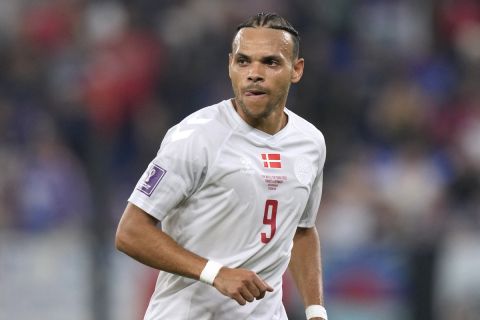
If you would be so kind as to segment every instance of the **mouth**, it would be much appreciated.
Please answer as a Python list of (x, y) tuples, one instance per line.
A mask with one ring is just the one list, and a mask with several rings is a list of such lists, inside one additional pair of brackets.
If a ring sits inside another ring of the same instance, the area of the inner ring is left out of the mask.
[(263, 96), (263, 95), (267, 94), (266, 90), (260, 89), (254, 88), (256, 89), (249, 89), (245, 90), (245, 96), (252, 97), (259, 96)]

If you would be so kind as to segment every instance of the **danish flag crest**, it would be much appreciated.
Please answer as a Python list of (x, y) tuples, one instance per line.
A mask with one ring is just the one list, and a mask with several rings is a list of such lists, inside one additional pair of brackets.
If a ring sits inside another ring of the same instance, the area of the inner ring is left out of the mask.
[(261, 156), (263, 163), (264, 167), (267, 168), (280, 168), (282, 167), (281, 162), (281, 155), (278, 153), (262, 153)]

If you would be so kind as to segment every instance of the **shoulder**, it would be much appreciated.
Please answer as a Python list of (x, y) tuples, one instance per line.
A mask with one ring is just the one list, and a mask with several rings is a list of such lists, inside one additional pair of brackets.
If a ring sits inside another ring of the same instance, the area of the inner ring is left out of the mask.
[(323, 149), (325, 146), (325, 139), (323, 133), (314, 125), (305, 119), (288, 109), (287, 108), (287, 113), (293, 126), (298, 134), (303, 135), (305, 139), (311, 140), (312, 142), (316, 144)]
[(314, 162), (318, 163), (318, 171), (322, 170), (325, 163), (327, 150), (324, 136), (322, 132), (314, 125), (308, 121), (291, 111), (287, 109), (287, 113), (291, 122), (293, 134), (296, 138), (297, 144), (305, 147), (308, 153), (314, 157)]
[(196, 111), (187, 116), (177, 124), (184, 125), (188, 124), (191, 125), (201, 125), (210, 122), (214, 121), (218, 121), (221, 116), (222, 109), (224, 104), (223, 101), (209, 106), (204, 106), (200, 108)]
[(189, 144), (193, 146), (197, 145), (199, 147), (206, 144), (215, 144), (221, 137), (225, 137), (231, 129), (225, 120), (225, 110), (227, 106), (226, 101), (223, 101), (216, 104), (204, 107), (194, 112), (169, 129), (164, 139), (163, 144)]

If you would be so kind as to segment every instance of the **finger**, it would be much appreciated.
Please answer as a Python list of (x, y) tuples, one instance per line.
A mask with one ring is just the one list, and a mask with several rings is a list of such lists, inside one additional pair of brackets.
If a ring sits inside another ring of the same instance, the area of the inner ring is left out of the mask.
[(253, 296), (255, 298), (257, 298), (264, 292), (260, 290), (255, 283), (256, 282), (247, 282), (246, 286), (247, 288)]
[(273, 290), (272, 286), (271, 288), (266, 282), (265, 283), (262, 279), (258, 278), (254, 282), (255, 284), (259, 290), (259, 295), (255, 298), (258, 300), (263, 299), (267, 291), (270, 292), (274, 291)]
[(273, 290), (275, 289), (268, 284), (268, 283), (263, 280), (262, 281), (266, 288), (266, 291), (271, 292), (275, 291)]
[(237, 301), (238, 304), (243, 306), (244, 305), (246, 304), (246, 300), (243, 298), (241, 294), (237, 292), (238, 293), (233, 294), (232, 297), (235, 301)]
[(266, 291), (262, 291), (261, 294), (258, 294), (260, 295), (255, 298), (258, 300), (259, 300), (263, 299), (266, 293)]
[(254, 301), (254, 297), (250, 291), (245, 287), (243, 287), (240, 289), (240, 293), (245, 300), (249, 302), (250, 302)]
[(260, 278), (256, 278), (254, 281), (255, 285), (263, 292), (267, 291), (272, 292), (275, 290), (268, 284)]

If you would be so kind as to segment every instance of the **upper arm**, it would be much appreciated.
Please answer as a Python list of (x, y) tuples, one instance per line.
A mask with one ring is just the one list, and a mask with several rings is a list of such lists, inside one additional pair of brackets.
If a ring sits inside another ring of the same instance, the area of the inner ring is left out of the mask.
[(128, 241), (140, 230), (146, 227), (156, 227), (159, 221), (155, 218), (137, 206), (129, 202), (128, 203), (123, 213), (118, 225), (115, 239), (117, 248), (121, 248), (123, 243)]
[(131, 195), (128, 200), (159, 220), (164, 220), (172, 211), (176, 207), (197, 190), (201, 185), (206, 173), (208, 165), (207, 139), (197, 131), (200, 128), (189, 129), (193, 126), (184, 127), (179, 125), (166, 136), (157, 155), (151, 162), (138, 182)]
[(317, 240), (318, 238), (318, 234), (315, 226), (308, 228), (301, 227), (297, 227), (297, 229), (295, 233), (293, 241), (294, 241), (294, 244), (302, 242), (306, 239), (311, 240)]
[(159, 220), (149, 214), (134, 204), (130, 202), (128, 202), (120, 221), (120, 225), (125, 224), (129, 224), (138, 225), (147, 224), (156, 225)]

